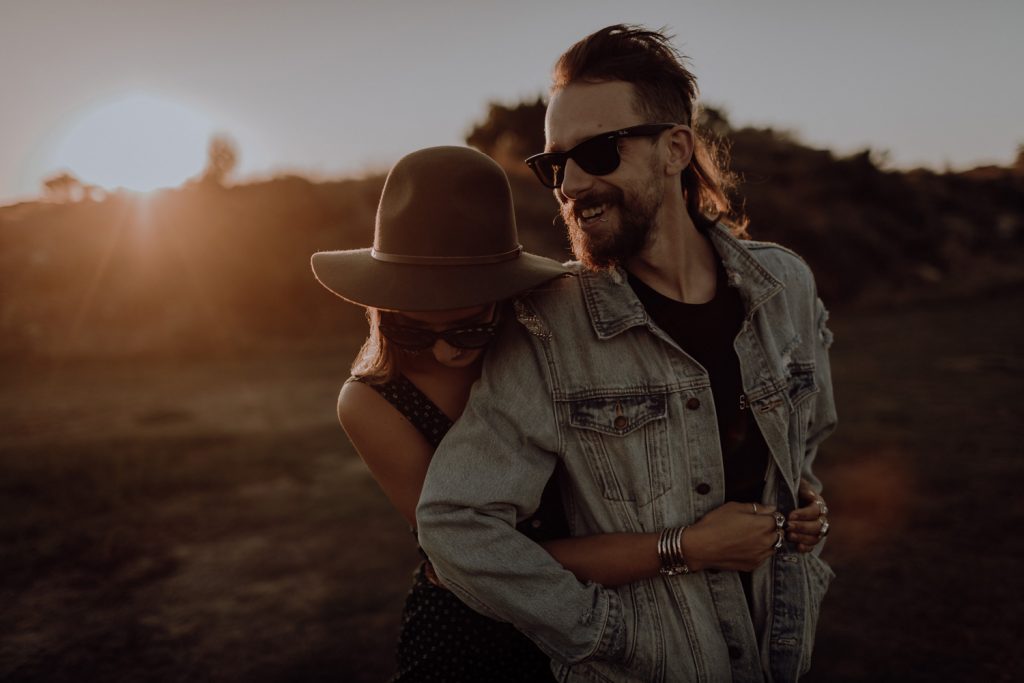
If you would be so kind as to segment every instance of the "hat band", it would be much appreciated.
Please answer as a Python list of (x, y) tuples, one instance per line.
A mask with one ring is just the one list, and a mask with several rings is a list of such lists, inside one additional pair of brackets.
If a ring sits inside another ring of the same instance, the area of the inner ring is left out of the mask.
[(412, 265), (479, 265), (503, 262), (517, 258), (523, 250), (522, 245), (518, 245), (515, 249), (503, 253), (474, 256), (428, 256), (393, 254), (379, 251), (371, 247), (371, 257), (376, 260), (384, 262)]

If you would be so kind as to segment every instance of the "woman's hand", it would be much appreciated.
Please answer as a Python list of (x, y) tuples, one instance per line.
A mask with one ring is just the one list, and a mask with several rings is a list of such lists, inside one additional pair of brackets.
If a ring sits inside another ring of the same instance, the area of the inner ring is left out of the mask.
[(780, 537), (779, 526), (774, 515), (775, 507), (752, 503), (728, 502), (710, 512), (685, 530), (682, 537), (683, 553), (688, 566), (693, 571), (705, 569), (717, 569), (751, 571), (771, 556)]
[(795, 543), (799, 552), (810, 552), (829, 532), (828, 507), (818, 493), (814, 491), (806, 480), (801, 479), (799, 491), (799, 500), (804, 506), (793, 510), (788, 517), (788, 540)]

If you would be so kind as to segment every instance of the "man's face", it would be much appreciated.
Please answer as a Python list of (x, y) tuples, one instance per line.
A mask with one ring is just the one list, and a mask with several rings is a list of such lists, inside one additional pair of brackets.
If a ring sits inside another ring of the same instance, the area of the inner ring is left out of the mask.
[[(573, 253), (588, 268), (604, 268), (623, 263), (643, 249), (660, 210), (665, 186), (659, 150), (650, 138), (626, 138), (618, 141), (620, 164), (611, 174), (600, 176), (589, 175), (573, 160), (567, 161), (563, 184), (555, 193), (568, 229)], [(648, 122), (633, 107), (634, 88), (630, 83), (615, 81), (595, 84), (584, 83), (572, 84), (554, 94), (548, 106), (546, 120), (547, 151), (564, 151), (598, 134)]]

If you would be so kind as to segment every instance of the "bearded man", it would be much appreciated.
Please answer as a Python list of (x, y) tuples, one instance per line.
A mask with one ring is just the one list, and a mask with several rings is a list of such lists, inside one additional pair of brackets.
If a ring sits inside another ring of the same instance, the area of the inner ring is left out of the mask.
[[(546, 116), (546, 151), (527, 160), (540, 181), (556, 193), (576, 258), (576, 278), (564, 278), (522, 298), (488, 356), (468, 408), (434, 455), (417, 512), (420, 541), (445, 585), (478, 611), (514, 623), (551, 656), (558, 680), (659, 681), (784, 681), (796, 679), (809, 668), (818, 609), (833, 572), (818, 556), (829, 525), (812, 466), (819, 446), (836, 424), (828, 357), (831, 336), (811, 272), (799, 257), (779, 245), (745, 240), (745, 223), (731, 214), (726, 180), (712, 148), (693, 131), (697, 83), (667, 36), (639, 27), (615, 25), (586, 37), (560, 56)], [(514, 528), (537, 508), (551, 473), (557, 476), (572, 536), (604, 539), (592, 548), (609, 571), (585, 582)]]

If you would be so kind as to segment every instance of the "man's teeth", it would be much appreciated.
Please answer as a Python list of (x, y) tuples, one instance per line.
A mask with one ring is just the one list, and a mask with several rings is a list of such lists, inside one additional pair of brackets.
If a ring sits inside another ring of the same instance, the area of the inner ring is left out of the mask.
[(585, 219), (593, 218), (603, 213), (604, 209), (603, 204), (602, 206), (586, 208), (580, 212), (581, 217)]

